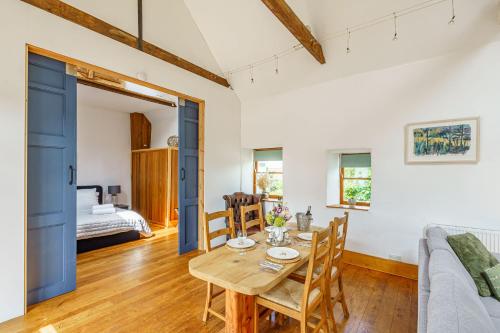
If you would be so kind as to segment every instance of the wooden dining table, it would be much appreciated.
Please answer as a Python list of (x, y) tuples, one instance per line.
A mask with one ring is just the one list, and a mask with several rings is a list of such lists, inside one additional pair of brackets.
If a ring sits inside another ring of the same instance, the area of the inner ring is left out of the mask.
[[(225, 316), (226, 322), (225, 331), (233, 333), (254, 332), (254, 321), (259, 319), (254, 317), (255, 301), (255, 296), (267, 292), (308, 261), (311, 249), (296, 238), (298, 231), (295, 224), (288, 224), (289, 233), (292, 243), (288, 247), (296, 249), (300, 254), (300, 260), (293, 263), (285, 264), (283, 269), (277, 272), (261, 268), (259, 264), (266, 259), (266, 250), (271, 247), (266, 242), (267, 232), (259, 232), (249, 237), (257, 243), (254, 249), (246, 251), (240, 251), (223, 246), (210, 252), (191, 259), (189, 263), (189, 273), (195, 277), (226, 289)], [(317, 227), (311, 227), (312, 231), (322, 229)]]

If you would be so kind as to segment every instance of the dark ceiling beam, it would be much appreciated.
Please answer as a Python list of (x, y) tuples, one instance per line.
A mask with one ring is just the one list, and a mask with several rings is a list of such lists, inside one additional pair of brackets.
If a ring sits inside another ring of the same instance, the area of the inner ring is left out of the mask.
[(142, 51), (143, 51), (143, 11), (142, 12), (143, 5), (142, 0), (138, 0), (138, 39), (137, 48)]
[[(138, 50), (138, 38), (110, 24), (59, 0), (20, 0), (22, 1), (86, 28), (129, 46)], [(230, 87), (228, 81), (224, 78), (192, 63), (159, 47), (142, 40), (143, 52), (176, 66), (226, 87)]]
[(278, 19), (283, 24), (320, 64), (326, 63), (322, 48), (322, 47), (306, 26), (287, 4), (284, 0), (261, 0)]

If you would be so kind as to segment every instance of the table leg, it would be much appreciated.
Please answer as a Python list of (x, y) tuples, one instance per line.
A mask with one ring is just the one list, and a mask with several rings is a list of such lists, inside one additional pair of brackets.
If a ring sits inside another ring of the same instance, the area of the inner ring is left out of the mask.
[(226, 321), (226, 333), (254, 333), (254, 320), (258, 320), (258, 318), (254, 318), (255, 300), (255, 296), (246, 295), (230, 290), (226, 290), (226, 311), (225, 315)]

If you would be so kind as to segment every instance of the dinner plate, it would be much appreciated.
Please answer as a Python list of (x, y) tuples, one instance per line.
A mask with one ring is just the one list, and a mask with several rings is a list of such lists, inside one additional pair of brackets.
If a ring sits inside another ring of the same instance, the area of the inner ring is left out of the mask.
[(268, 249), (266, 253), (271, 257), (276, 259), (285, 260), (289, 260), (297, 258), (300, 255), (298, 251), (294, 249), (286, 247), (273, 247)]
[(246, 238), (241, 244), (237, 238), (232, 239), (228, 240), (226, 244), (232, 248), (243, 249), (249, 248), (255, 245), (255, 241), (253, 239), (247, 238)]
[(304, 233), (300, 233), (296, 236), (300, 239), (307, 241), (312, 241), (312, 234), (311, 232), (308, 232)]

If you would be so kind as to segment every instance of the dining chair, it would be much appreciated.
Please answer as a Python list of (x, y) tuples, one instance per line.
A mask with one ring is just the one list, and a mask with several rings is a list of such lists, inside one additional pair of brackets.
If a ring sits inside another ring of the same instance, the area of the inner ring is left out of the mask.
[[(314, 333), (318, 332), (321, 330), (326, 333), (328, 330), (326, 295), (327, 286), (324, 273), (328, 271), (330, 247), (330, 242), (323, 242), (332, 234), (328, 228), (320, 232), (313, 232), (312, 242), (310, 255), (305, 282), (301, 283), (290, 279), (286, 279), (269, 291), (255, 297), (256, 304), (254, 317), (258, 319), (259, 306), (275, 311), (289, 317), (296, 319), (300, 322), (300, 333), (306, 333), (308, 327), (312, 327)], [(321, 315), (317, 324), (310, 322), (310, 318), (316, 310), (320, 310)], [(258, 332), (259, 321), (255, 319), (254, 331)]]
[[(265, 228), (262, 210), (262, 205), (259, 201), (259, 203), (253, 205), (245, 206), (240, 206), (241, 222), (241, 231), (248, 234), (248, 230), (252, 228), (257, 227), (263, 232)], [(252, 220), (247, 220), (247, 215), (251, 215), (246, 213), (251, 213), (254, 212), (253, 215), (257, 217)]]
[[(343, 258), (348, 226), (349, 213), (345, 212), (343, 217), (336, 217), (333, 222), (334, 226), (333, 233), (336, 236), (333, 238), (334, 242), (331, 251), (332, 252), (330, 266), (331, 273), (330, 271), (328, 294), (329, 293), (330, 302), (328, 302), (328, 310), (333, 322), (335, 328), (336, 326), (333, 308), (337, 303), (341, 303), (344, 316), (344, 318), (349, 318), (349, 313), (345, 295), (343, 281)], [(338, 285), (338, 292), (332, 292), (332, 288), (336, 282)]]
[[(263, 198), (261, 194), (247, 194), (243, 192), (236, 192), (232, 194), (224, 195), (223, 198), (225, 202), (225, 209), (233, 208), (235, 228), (235, 230), (241, 230), (241, 216), (240, 209), (242, 206), (246, 206), (255, 204), (260, 203)], [(254, 214), (250, 214), (250, 218), (253, 218)]]
[[(217, 247), (223, 246), (224, 244), (214, 247), (212, 247), (211, 241), (215, 238), (223, 236), (234, 238), (236, 237), (234, 224), (233, 209), (229, 208), (228, 210), (211, 213), (204, 213), (204, 240), (207, 254)], [(214, 293), (214, 285), (208, 281), (207, 286), (207, 294), (205, 307), (203, 315), (203, 320), (205, 323), (208, 319), (210, 313), (225, 322), (225, 316), (217, 312), (211, 308), (212, 300), (216, 297), (224, 293), (225, 289), (220, 290)], [(229, 227), (210, 232), (210, 223), (211, 221), (224, 218), (229, 220)]]
[[(327, 302), (328, 309), (328, 313), (332, 321), (331, 325), (334, 332), (337, 332), (334, 311), (334, 306), (340, 302), (343, 310), (344, 318), (349, 318), (349, 313), (345, 297), (342, 275), (343, 271), (343, 257), (347, 233), (349, 213), (345, 212), (343, 217), (335, 217), (328, 227), (332, 233), (330, 251), (330, 262), (328, 267), (329, 271), (326, 275), (325, 278), (329, 287), (327, 290), (327, 297), (330, 301)], [(307, 265), (303, 265), (296, 271), (290, 275), (290, 278), (299, 282), (305, 282), (305, 278), (307, 273)], [(333, 292), (334, 284), (338, 282), (338, 292)]]

